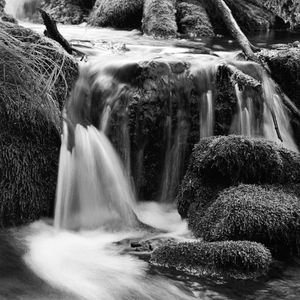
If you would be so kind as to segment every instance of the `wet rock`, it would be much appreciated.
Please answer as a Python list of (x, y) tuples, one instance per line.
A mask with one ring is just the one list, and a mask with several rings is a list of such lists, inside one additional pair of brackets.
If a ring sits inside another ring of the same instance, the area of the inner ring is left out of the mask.
[(241, 183), (288, 183), (300, 181), (300, 155), (283, 147), (279, 144), (262, 139), (239, 136), (222, 136), (201, 139), (194, 149), (190, 161), (189, 167), (181, 185), (177, 199), (179, 213), (183, 217), (187, 217), (190, 209), (204, 212), (207, 206), (211, 204), (216, 198), (221, 190), (227, 187)]
[(175, 3), (176, 5), (176, 0), (145, 0), (144, 5), (142, 27), (144, 34), (151, 35), (155, 37), (165, 38), (169, 38), (176, 37), (177, 33), (177, 27), (175, 15), (176, 10)]
[(141, 24), (143, 11), (143, 0), (118, 0), (114, 1), (106, 0), (97, 0), (88, 21), (89, 24), (94, 26), (109, 27), (130, 29), (141, 28)]
[(273, 186), (243, 185), (232, 187), (219, 193), (218, 197), (210, 206), (205, 209), (205, 213), (193, 210), (189, 217), (189, 226), (197, 237), (202, 237), (206, 241), (245, 240), (253, 241), (261, 243), (270, 249), (273, 255), (280, 258), (287, 257), (291, 255), (300, 255), (300, 249), (299, 245), (300, 237), (300, 207), (299, 189), (296, 192), (292, 189), (287, 189), (283, 186)]
[(71, 57), (67, 56), (62, 48), (55, 43), (29, 30), (14, 24), (0, 22), (1, 53), (0, 66), (2, 70), (0, 77), (0, 91), (1, 107), (0, 146), (1, 150), (0, 159), (1, 172), (0, 177), (0, 187), (1, 191), (0, 202), (0, 226), (20, 225), (37, 219), (43, 216), (50, 216), (53, 212), (61, 129), (61, 112), (68, 93), (78, 73), (77, 65)]
[(215, 277), (219, 278), (252, 279), (265, 275), (268, 271), (272, 260), (271, 252), (261, 244), (247, 241), (229, 241), (208, 243), (199, 241), (195, 242), (184, 242), (167, 244), (155, 250), (151, 256), (150, 264), (157, 266), (176, 269), (195, 276)]
[(208, 15), (202, 1), (190, 0), (183, 0), (177, 1), (176, 10), (176, 16), (178, 27), (178, 31), (183, 34), (188, 35), (191, 37), (195, 37), (212, 36), (214, 35), (213, 29)]

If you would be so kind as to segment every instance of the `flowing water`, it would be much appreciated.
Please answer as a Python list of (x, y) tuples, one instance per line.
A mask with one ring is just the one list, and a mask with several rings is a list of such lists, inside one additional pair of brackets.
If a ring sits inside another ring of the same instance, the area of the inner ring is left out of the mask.
[[(300, 265), (281, 266), (271, 272), (268, 278), (248, 282), (215, 280), (194, 277), (150, 267), (146, 258), (132, 252), (132, 242), (153, 241), (168, 239), (186, 240), (191, 238), (185, 222), (181, 220), (172, 202), (181, 177), (190, 129), (186, 101), (180, 85), (168, 99), (162, 139), (165, 143), (161, 176), (160, 202), (140, 202), (137, 198), (140, 181), (131, 179), (133, 163), (140, 175), (144, 167), (145, 146), (140, 144), (135, 163), (131, 161), (128, 102), (132, 95), (129, 91), (131, 83), (128, 65), (133, 66), (131, 70), (149, 60), (169, 62), (175, 58), (188, 60), (191, 64), (190, 69), (198, 96), (198, 137), (214, 135), (215, 111), (215, 79), (217, 67), (225, 61), (250, 74), (256, 73), (262, 82), (263, 94), (260, 98), (248, 90), (241, 90), (236, 86), (236, 113), (233, 118), (230, 131), (236, 134), (259, 136), (280, 142), (273, 123), (275, 114), (286, 147), (297, 150), (289, 123), (288, 113), (284, 110), (281, 97), (277, 94), (272, 80), (255, 64), (234, 61), (232, 54), (221, 54), (217, 56), (198, 54), (186, 46), (193, 42), (154, 41), (135, 32), (121, 32), (103, 29), (66, 26), (61, 28), (64, 35), (70, 39), (85, 39), (89, 42), (76, 42), (81, 46), (94, 44), (86, 50), (92, 56), (91, 61), (83, 67), (80, 78), (66, 107), (65, 111), (56, 200), (55, 223), (40, 221), (25, 227), (0, 233), (0, 299), (79, 299), (94, 300), (134, 299), (138, 300), (187, 299), (300, 299)], [(121, 146), (121, 159), (107, 137), (112, 129), (113, 111), (122, 105), (121, 121), (122, 127), (117, 137)], [(110, 42), (128, 42), (128, 50), (120, 55), (103, 55), (110, 47)], [(42, 30), (41, 25), (29, 25), (36, 30)], [(95, 90), (95, 96), (101, 94), (101, 98), (91, 96)], [(258, 110), (263, 117), (257, 119)], [(173, 105), (174, 100), (177, 108), (175, 112)]]

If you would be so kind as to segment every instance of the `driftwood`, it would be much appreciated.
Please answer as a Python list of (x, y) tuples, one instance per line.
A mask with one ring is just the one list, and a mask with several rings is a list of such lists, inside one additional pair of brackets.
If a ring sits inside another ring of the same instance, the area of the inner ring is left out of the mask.
[(61, 35), (57, 28), (57, 26), (56, 21), (51, 18), (44, 10), (40, 9), (38, 10), (40, 11), (45, 27), (46, 25), (46, 29), (44, 32), (45, 36), (46, 36), (56, 41), (70, 54), (74, 53), (73, 52), (73, 50), (71, 46), (67, 40)]
[(44, 35), (51, 39), (55, 40), (57, 42), (64, 48), (66, 52), (72, 55), (74, 52), (79, 55), (83, 57), (82, 58), (81, 61), (86, 55), (82, 52), (72, 47), (68, 41), (64, 38), (58, 30), (57, 26), (56, 21), (52, 19), (52, 18), (48, 13), (41, 9), (38, 10), (40, 11), (45, 27), (46, 25), (46, 30), (44, 31)]
[[(257, 50), (249, 41), (245, 34), (242, 31), (233, 16), (229, 8), (226, 3), (222, 0), (211, 0), (215, 6), (219, 11), (224, 22), (227, 28), (232, 36), (238, 43), (242, 49), (247, 58), (248, 59), (255, 62), (260, 64), (264, 68), (269, 75), (270, 73), (268, 66), (255, 55), (254, 50)], [(283, 141), (273, 107), (269, 107), (271, 112), (274, 125), (279, 140)], [(281, 88), (276, 84), (279, 89)]]

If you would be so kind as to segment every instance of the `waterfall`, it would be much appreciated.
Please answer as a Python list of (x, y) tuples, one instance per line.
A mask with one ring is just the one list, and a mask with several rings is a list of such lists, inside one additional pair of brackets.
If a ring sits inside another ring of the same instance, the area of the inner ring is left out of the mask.
[(5, 9), (6, 12), (14, 17), (19, 19), (30, 18), (37, 12), (37, 8), (40, 6), (41, 0), (6, 0), (6, 4)]
[[(247, 90), (241, 91), (237, 85), (235, 87), (235, 92), (237, 100), (237, 112), (233, 119), (230, 133), (252, 137), (263, 137), (269, 140), (281, 143), (287, 148), (294, 151), (298, 151), (298, 150), (293, 137), (293, 132), (290, 123), (290, 118), (287, 110), (283, 103), (281, 97), (276, 90), (275, 84), (273, 81), (264, 71), (260, 70), (260, 66), (255, 66), (261, 73), (262, 91), (262, 95), (255, 95), (250, 93)], [(278, 124), (278, 129), (283, 140), (281, 141), (275, 128)], [(277, 125), (274, 123), (277, 121)]]
[[(92, 104), (96, 100), (90, 95), (98, 89), (92, 90), (89, 80), (88, 73), (83, 70), (70, 99), (67, 105), (65, 114), (61, 149), (60, 154), (59, 169), (56, 198), (55, 225), (58, 228), (72, 229), (76, 230), (83, 229), (93, 229), (103, 226), (112, 229), (118, 229), (126, 227), (132, 227), (138, 223), (134, 211), (135, 199), (122, 164), (116, 152), (105, 134), (110, 117), (111, 106), (114, 100), (112, 98), (117, 95), (110, 85), (106, 86), (109, 90), (105, 94), (105, 85), (102, 84), (101, 97), (95, 96), (97, 101), (97, 107), (103, 109), (95, 113), (103, 117), (98, 120), (99, 116), (93, 121), (94, 108)], [(96, 128), (94, 124), (100, 124), (100, 129)]]
[[(134, 226), (137, 221), (134, 211), (134, 190), (138, 196), (142, 186), (145, 186), (145, 177), (150, 175), (151, 180), (147, 182), (146, 192), (150, 194), (154, 186), (154, 197), (162, 202), (173, 202), (185, 170), (191, 149), (190, 145), (196, 143), (199, 138), (215, 135), (215, 122), (220, 122), (216, 116), (217, 107), (225, 98), (218, 98), (217, 75), (218, 65), (225, 63), (223, 59), (205, 55), (197, 60), (192, 60), (186, 73), (172, 73), (169, 68), (173, 63), (163, 59), (154, 63), (130, 57), (104, 58), (84, 68), (74, 89), (71, 99), (67, 104), (60, 158), (59, 174), (57, 191), (55, 223), (57, 227), (74, 229), (93, 228), (101, 226), (118, 227)], [(227, 133), (256, 137), (260, 137), (279, 142), (279, 131), (283, 139), (283, 143), (287, 148), (297, 151), (290, 125), (290, 118), (272, 79), (255, 63), (233, 61), (229, 62), (261, 82), (262, 90), (258, 92), (249, 87), (240, 88), (236, 83), (230, 101), (236, 101), (236, 109), (228, 119)], [(194, 136), (196, 126), (198, 134)]]

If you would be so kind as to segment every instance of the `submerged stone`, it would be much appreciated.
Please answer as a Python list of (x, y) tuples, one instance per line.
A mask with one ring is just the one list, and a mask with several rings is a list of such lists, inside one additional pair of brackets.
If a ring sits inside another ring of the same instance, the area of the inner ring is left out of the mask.
[(261, 276), (266, 275), (272, 261), (272, 257), (270, 251), (261, 244), (247, 241), (234, 241), (214, 242), (210, 243), (197, 241), (187, 242), (171, 243), (160, 247), (155, 250), (151, 256), (150, 263), (156, 266), (171, 268), (196, 276), (215, 277), (228, 279), (232, 278), (237, 279), (253, 279)]
[(300, 199), (292, 189), (287, 189), (283, 186), (273, 186), (243, 185), (232, 187), (220, 192), (216, 200), (210, 205), (206, 207), (205, 212), (194, 210), (190, 210), (189, 221), (189, 226), (197, 237), (203, 237), (204, 241), (247, 240), (261, 243), (270, 249), (273, 255), (280, 258), (287, 257), (291, 255), (300, 255), (299, 240), (300, 242)]

